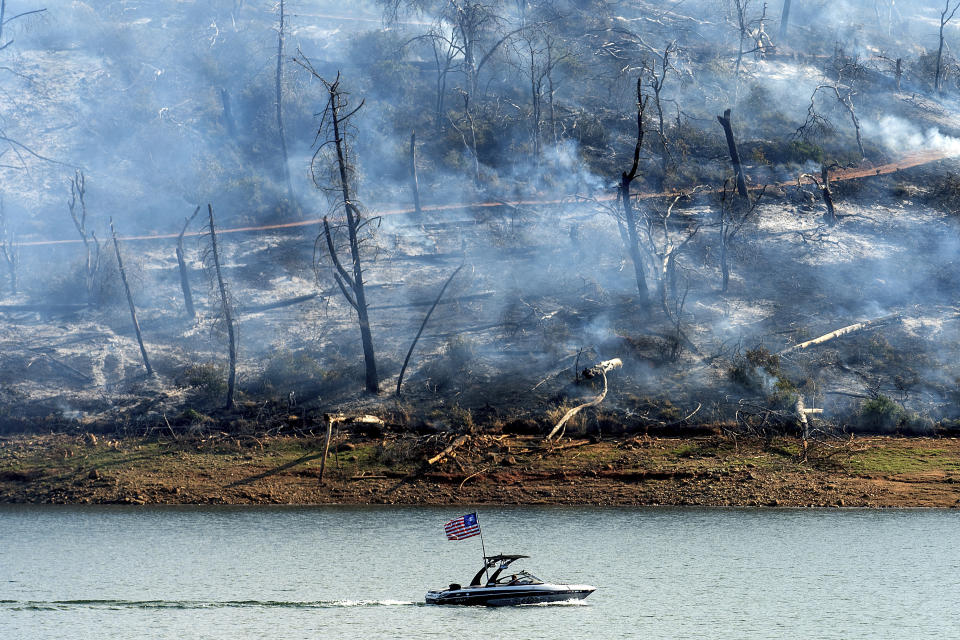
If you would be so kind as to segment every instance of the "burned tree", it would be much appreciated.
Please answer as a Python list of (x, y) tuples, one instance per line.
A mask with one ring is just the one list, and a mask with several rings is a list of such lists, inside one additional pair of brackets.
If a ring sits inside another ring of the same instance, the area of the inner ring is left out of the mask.
[[(363, 101), (356, 107), (351, 109), (347, 100), (348, 94), (342, 89), (340, 73), (332, 82), (320, 76), (306, 57), (301, 55), (294, 60), (325, 86), (327, 97), (316, 139), (321, 141), (311, 161), (311, 171), (315, 185), (333, 195), (334, 209), (343, 215), (350, 256), (349, 271), (343, 264), (329, 219), (325, 215), (322, 232), (316, 243), (325, 245), (334, 269), (334, 278), (344, 297), (357, 313), (365, 362), (366, 388), (371, 393), (379, 393), (379, 382), (363, 278), (361, 255), (362, 234), (369, 229), (369, 224), (373, 219), (364, 215), (352, 193), (355, 169), (349, 154), (349, 132), (350, 120), (363, 106)], [(326, 170), (332, 175), (326, 185), (321, 182), (320, 173)]]
[(784, 0), (782, 8), (778, 37), (781, 42), (785, 42), (787, 38), (791, 5), (791, 0)]
[(825, 92), (834, 96), (838, 104), (849, 117), (853, 126), (860, 159), (866, 158), (861, 132), (861, 126), (856, 111), (853, 99), (858, 93), (854, 85), (855, 80), (864, 73), (863, 66), (855, 60), (842, 60), (842, 53), (838, 58), (835, 71), (837, 75), (833, 82), (820, 84), (812, 91), (805, 121), (797, 130), (795, 135), (800, 138), (816, 132), (824, 133), (835, 129), (830, 121), (822, 112), (817, 109), (817, 98), (820, 92)]
[(411, 188), (413, 197), (415, 212), (419, 217), (422, 213), (420, 198), (420, 194), (417, 163), (416, 140), (416, 131), (411, 133), (410, 146), (410, 151), (409, 158), (410, 170)]
[[(464, 102), (464, 117), (457, 120), (450, 119), (450, 123), (460, 136), (465, 149), (472, 160), (475, 186), (480, 187), (481, 183), (480, 167), (477, 149), (476, 127), (471, 108), (470, 94), (462, 89), (458, 89)], [(464, 130), (464, 121), (466, 124), (467, 131)], [(470, 136), (470, 139), (467, 138), (467, 132)]]
[(729, 285), (729, 252), (735, 238), (747, 222), (754, 217), (760, 200), (765, 193), (766, 187), (762, 188), (754, 199), (735, 197), (728, 179), (721, 192), (718, 224), (720, 235), (720, 261), (722, 281), (721, 292), (727, 293)]
[(85, 177), (83, 172), (78, 170), (70, 180), (71, 198), (68, 202), (69, 212), (84, 245), (85, 257), (85, 267), (84, 271), (86, 295), (88, 304), (93, 304), (94, 294), (95, 276), (99, 269), (101, 256), (101, 247), (94, 231), (87, 229), (87, 209), (85, 199)]
[(807, 173), (800, 174), (797, 179), (797, 187), (801, 187), (803, 179), (806, 178), (816, 185), (820, 191), (826, 207), (826, 210), (824, 218), (828, 225), (833, 226), (839, 221), (839, 217), (836, 212), (829, 180), (829, 170), (840, 166), (835, 163), (829, 166), (825, 164), (821, 166), (821, 174), (819, 180), (815, 175)]
[(192, 216), (185, 218), (185, 223), (177, 239), (176, 255), (178, 263), (179, 274), (181, 287), (184, 298), (185, 309), (188, 317), (193, 320), (196, 316), (187, 268), (185, 261), (184, 254), (183, 239), (187, 229), (192, 221), (200, 213), (200, 206), (197, 206)]
[(960, 0), (953, 4), (951, 9), (951, 0), (945, 0), (944, 8), (940, 15), (939, 26), (939, 37), (935, 71), (934, 87), (935, 91), (942, 92), (943, 68), (943, 52), (945, 43), (944, 32), (944, 28), (954, 17), (960, 7)]
[(293, 190), (290, 173), (288, 155), (282, 111), (282, 90), (283, 56), (285, 33), (285, 5), (284, 0), (280, 0), (278, 7), (279, 14), (277, 55), (275, 79), (276, 107), (276, 116), (279, 142), (281, 150), (282, 172), (286, 187), (288, 200), (291, 207), (295, 207)]
[(733, 8), (735, 13), (734, 18), (738, 32), (738, 50), (735, 63), (735, 74), (739, 76), (744, 56), (754, 53), (762, 55), (770, 45), (769, 36), (765, 33), (766, 12), (767, 4), (763, 3), (761, 14), (759, 18), (751, 19), (748, 12), (751, 0), (734, 0)]
[(731, 109), (727, 108), (722, 115), (718, 115), (717, 118), (724, 131), (730, 157), (733, 165), (735, 176), (737, 191), (740, 196), (744, 198), (748, 198), (748, 192), (740, 157), (732, 129), (731, 118)]
[(220, 300), (220, 312), (226, 328), (228, 343), (229, 367), (225, 408), (227, 410), (233, 409), (236, 378), (237, 348), (232, 306), (225, 284), (222, 273), (220, 257), (215, 228), (214, 217), (212, 206), (208, 203), (208, 209), (210, 240), (210, 246), (208, 256), (212, 262), (218, 292)]
[(5, 209), (2, 196), (0, 196), (0, 255), (7, 266), (11, 295), (17, 295), (18, 291), (17, 270), (19, 263), (19, 254), (15, 241), (14, 235), (9, 226), (6, 218)]
[(661, 157), (661, 171), (660, 188), (662, 189), (669, 172), (670, 156), (666, 131), (664, 108), (665, 99), (663, 93), (668, 73), (675, 70), (670, 60), (671, 54), (676, 52), (676, 42), (674, 41), (666, 46), (662, 53), (657, 52), (657, 58), (645, 64), (644, 68), (648, 76), (648, 82), (653, 92), (654, 107), (656, 110), (658, 151)]
[[(684, 198), (688, 198), (690, 194), (680, 194), (672, 198), (666, 209), (661, 212), (649, 211), (645, 217), (645, 235), (657, 263), (657, 277), (658, 297), (663, 311), (669, 318), (672, 314), (672, 310), (667, 299), (677, 298), (677, 260), (682, 251), (694, 238), (700, 230), (700, 224), (676, 225), (676, 220), (671, 218), (676, 205)], [(699, 191), (696, 187), (691, 193)]]
[(111, 217), (110, 222), (110, 227), (120, 275), (128, 303), (132, 322), (144, 365), (148, 376), (152, 376), (153, 372), (143, 340), (140, 326), (138, 320), (135, 306), (121, 254), (117, 234)]
[(638, 77), (636, 85), (637, 101), (637, 138), (630, 170), (622, 172), (619, 188), (618, 195), (622, 208), (625, 230), (625, 239), (627, 243), (627, 249), (634, 267), (634, 271), (641, 303), (647, 303), (649, 296), (649, 292), (643, 268), (643, 263), (639, 243), (637, 219), (630, 193), (631, 184), (636, 177), (639, 164), (639, 159), (644, 137), (644, 114), (649, 96), (642, 96), (642, 78)]

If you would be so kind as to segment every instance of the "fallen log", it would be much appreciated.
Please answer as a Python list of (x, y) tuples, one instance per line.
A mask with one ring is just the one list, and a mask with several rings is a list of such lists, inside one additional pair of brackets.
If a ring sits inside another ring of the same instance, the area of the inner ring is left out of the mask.
[(85, 303), (63, 303), (61, 304), (53, 303), (51, 304), (18, 304), (0, 305), (0, 312), (35, 312), (58, 313), (69, 313), (78, 312), (90, 308), (90, 305)]
[(593, 406), (599, 405), (604, 399), (607, 393), (607, 382), (606, 373), (616, 368), (622, 367), (622, 362), (618, 357), (607, 361), (604, 361), (584, 370), (583, 374), (585, 378), (591, 378), (598, 375), (602, 376), (603, 382), (603, 388), (601, 393), (594, 399), (569, 410), (554, 427), (544, 440), (549, 441), (569, 420), (583, 409)]
[(427, 465), (432, 465), (439, 461), (451, 453), (456, 449), (468, 441), (470, 437), (467, 435), (461, 435), (453, 440), (453, 442), (446, 447), (438, 454), (427, 460)]
[[(407, 366), (417, 343), (421, 336), (433, 312), (436, 308), (449, 284), (465, 265), (461, 264), (453, 272), (444, 283), (432, 305), (426, 314), (415, 337), (414, 338), (407, 353), (400, 371), (396, 387), (396, 395), (400, 397), (402, 383)], [(417, 205), (419, 210), (419, 200), (417, 200)]]
[(319, 293), (312, 293), (292, 298), (264, 304), (249, 306), (244, 309), (247, 313), (265, 311), (299, 304), (313, 299), (318, 297)]
[(805, 342), (794, 345), (784, 350), (780, 351), (778, 355), (784, 355), (824, 343), (835, 338), (865, 329), (872, 326), (876, 326), (883, 323), (899, 317), (901, 314), (898, 312), (875, 319), (849, 325)]

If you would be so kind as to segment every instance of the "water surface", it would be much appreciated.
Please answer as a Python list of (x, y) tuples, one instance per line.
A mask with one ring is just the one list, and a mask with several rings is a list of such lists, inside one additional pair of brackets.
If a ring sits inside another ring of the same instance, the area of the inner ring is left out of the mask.
[(583, 603), (496, 609), (424, 606), (425, 589), (469, 580), (479, 566), (480, 540), (447, 542), (441, 525), (464, 512), (456, 508), (383, 507), (233, 508), (0, 506), (0, 638), (436, 638), (463, 637), (502, 638), (884, 638), (955, 637), (960, 626), (960, 554), (955, 550), (960, 513), (943, 511), (775, 510), (719, 509), (484, 508), (479, 511), (487, 553), (520, 553), (534, 556), (523, 566), (544, 579), (593, 584), (600, 588)]

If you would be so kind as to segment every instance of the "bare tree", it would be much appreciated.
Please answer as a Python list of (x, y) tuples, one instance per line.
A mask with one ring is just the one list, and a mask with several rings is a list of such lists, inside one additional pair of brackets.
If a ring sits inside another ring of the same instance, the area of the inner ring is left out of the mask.
[(642, 95), (642, 77), (638, 77), (636, 85), (637, 103), (637, 137), (630, 170), (622, 172), (618, 195), (623, 211), (624, 224), (626, 228), (627, 249), (633, 263), (636, 281), (641, 302), (645, 304), (649, 298), (649, 291), (643, 268), (643, 262), (640, 250), (636, 215), (630, 193), (631, 182), (636, 178), (644, 135), (644, 114), (649, 97)]
[(784, 0), (782, 8), (781, 17), (779, 27), (779, 39), (782, 43), (786, 41), (789, 24), (789, 20), (791, 7), (791, 0)]
[(840, 164), (834, 163), (830, 165), (824, 164), (821, 167), (821, 174), (819, 179), (815, 175), (808, 173), (803, 173), (798, 176), (797, 181), (798, 188), (802, 187), (802, 182), (805, 177), (817, 186), (820, 191), (826, 207), (826, 212), (824, 218), (828, 225), (833, 226), (839, 221), (839, 217), (836, 212), (832, 192), (829, 181), (829, 170), (835, 168), (839, 168)]
[[(348, 94), (342, 89), (340, 73), (333, 81), (326, 80), (317, 72), (308, 59), (300, 54), (295, 60), (323, 84), (328, 95), (316, 138), (320, 143), (310, 165), (315, 184), (336, 194), (336, 208), (344, 215), (350, 258), (350, 271), (343, 266), (328, 217), (324, 217), (322, 234), (334, 271), (334, 277), (344, 297), (357, 313), (364, 355), (367, 390), (372, 393), (379, 393), (379, 383), (361, 261), (361, 236), (372, 219), (365, 216), (352, 193), (355, 168), (349, 155), (349, 132), (350, 120), (363, 106), (363, 101), (356, 107), (351, 109), (348, 103)], [(318, 171), (331, 168), (321, 164), (333, 165), (331, 185), (326, 187), (318, 181)]]
[(729, 179), (724, 185), (721, 193), (718, 224), (720, 233), (720, 258), (722, 281), (721, 291), (727, 293), (729, 284), (729, 251), (737, 235), (748, 221), (754, 217), (760, 200), (765, 193), (766, 187), (762, 188), (754, 199), (735, 197), (731, 188)]
[(226, 327), (228, 342), (229, 367), (225, 410), (233, 409), (236, 380), (237, 348), (235, 329), (232, 314), (232, 304), (223, 278), (212, 207), (209, 203), (208, 210), (210, 237), (210, 246), (209, 257), (212, 259), (220, 301), (220, 312)]
[(661, 158), (661, 177), (660, 184), (661, 190), (669, 172), (670, 158), (665, 122), (663, 89), (665, 85), (668, 72), (675, 71), (670, 60), (670, 55), (676, 51), (676, 42), (672, 41), (664, 49), (662, 54), (658, 52), (657, 58), (644, 64), (644, 68), (648, 78), (648, 84), (653, 92), (653, 101), (657, 119), (657, 141)]
[(744, 198), (748, 198), (748, 192), (739, 152), (736, 143), (732, 128), (731, 119), (731, 109), (727, 108), (722, 115), (718, 115), (717, 118), (724, 131), (730, 157), (733, 165), (735, 176), (737, 191), (740, 196)]
[(460, 44), (457, 32), (447, 29), (441, 24), (434, 23), (427, 33), (411, 39), (404, 46), (417, 42), (429, 42), (435, 65), (435, 98), (434, 105), (436, 134), (441, 134), (444, 128), (446, 120), (444, 113), (445, 99), (447, 91), (447, 81), (449, 74), (455, 69), (455, 62), (461, 50)]
[[(538, 162), (542, 154), (542, 144), (544, 120), (549, 121), (550, 135), (553, 144), (557, 144), (556, 112), (554, 101), (557, 84), (554, 71), (571, 58), (570, 52), (562, 51), (557, 38), (546, 29), (550, 21), (525, 23), (515, 40), (513, 48), (518, 61), (517, 68), (525, 76), (530, 88), (530, 124), (534, 155)], [(545, 105), (547, 110), (546, 118), (544, 114)]]
[[(26, 156), (31, 156), (37, 159), (64, 166), (68, 166), (63, 163), (52, 159), (39, 153), (29, 146), (18, 140), (8, 136), (4, 128), (0, 125), (0, 142), (4, 142), (11, 151), (16, 155), (20, 163), (19, 168), (27, 168)], [(7, 38), (7, 27), (12, 23), (20, 19), (45, 12), (46, 8), (31, 9), (7, 16), (7, 0), (0, 0), (0, 51), (4, 51), (14, 43), (13, 38)], [(0, 66), (0, 71), (4, 71), (19, 77), (27, 77), (12, 66)]]
[(199, 204), (191, 216), (185, 218), (184, 225), (177, 239), (176, 255), (178, 264), (181, 288), (184, 298), (185, 308), (187, 315), (191, 320), (195, 318), (195, 311), (188, 273), (188, 270), (185, 262), (183, 240), (186, 231), (190, 224), (200, 212)]
[(122, 258), (117, 235), (112, 218), (110, 220), (110, 227), (120, 275), (127, 299), (133, 325), (144, 365), (148, 376), (152, 376), (153, 372), (144, 343), (140, 326), (138, 320), (135, 306)]
[(755, 53), (760, 54), (764, 53), (771, 43), (765, 31), (766, 14), (767, 2), (763, 3), (761, 14), (758, 18), (750, 18), (749, 11), (751, 0), (734, 0), (734, 18), (738, 32), (738, 49), (735, 66), (735, 74), (739, 77), (744, 56)]
[[(436, 21), (431, 30), (434, 37), (448, 32), (436, 41), (448, 52), (444, 55), (451, 63), (455, 58), (460, 60), (459, 68), (466, 80), (466, 91), (472, 96), (476, 95), (479, 84), (479, 73), (502, 46), (523, 27), (504, 32), (505, 23), (502, 10), (503, 0), (442, 0), (435, 8)], [(385, 18), (388, 23), (396, 22), (404, 10), (421, 11), (429, 7), (421, 0), (379, 0), (385, 9)]]
[(945, 0), (944, 8), (940, 15), (938, 48), (936, 62), (934, 89), (938, 92), (942, 92), (943, 67), (942, 63), (944, 46), (945, 45), (944, 28), (954, 17), (960, 6), (960, 0), (954, 3), (951, 9), (951, 0)]
[(85, 199), (85, 177), (82, 171), (77, 170), (74, 176), (70, 181), (71, 197), (68, 203), (69, 212), (83, 243), (85, 252), (85, 268), (84, 273), (86, 294), (88, 304), (93, 304), (94, 294), (95, 276), (99, 269), (101, 256), (101, 247), (94, 231), (87, 229), (87, 209)]
[(416, 141), (416, 131), (411, 133), (410, 146), (410, 152), (409, 157), (411, 185), (412, 193), (414, 202), (415, 212), (418, 217), (422, 214), (420, 198), (420, 193), (418, 175)]
[(11, 295), (17, 295), (18, 291), (17, 270), (20, 256), (15, 242), (15, 238), (7, 220), (5, 210), (4, 203), (2, 195), (0, 195), (0, 255), (6, 264), (8, 272)]
[(652, 255), (656, 257), (658, 296), (662, 309), (668, 317), (673, 313), (667, 299), (677, 299), (677, 260), (682, 251), (694, 238), (700, 230), (700, 224), (677, 225), (671, 217), (676, 206), (681, 200), (701, 189), (696, 187), (690, 194), (684, 193), (672, 197), (666, 209), (661, 212), (652, 209), (646, 213), (644, 230)]
[(295, 202), (290, 173), (287, 146), (285, 138), (285, 132), (282, 114), (282, 88), (283, 56), (285, 33), (285, 5), (284, 0), (280, 0), (278, 7), (279, 14), (277, 55), (275, 81), (276, 103), (276, 117), (278, 129), (278, 134), (282, 155), (282, 174), (285, 181), (289, 206), (295, 207)]
[(860, 121), (857, 115), (853, 99), (858, 93), (854, 84), (856, 80), (863, 72), (863, 66), (855, 60), (844, 61), (840, 55), (835, 69), (837, 76), (833, 82), (820, 84), (812, 91), (805, 121), (796, 131), (796, 136), (806, 136), (815, 132), (824, 132), (832, 130), (833, 126), (829, 119), (817, 108), (817, 98), (821, 91), (833, 95), (836, 100), (836, 104), (843, 109), (849, 117), (854, 129), (858, 151), (861, 159), (865, 158), (865, 152), (862, 138)]
[[(451, 124), (460, 136), (465, 149), (472, 160), (475, 186), (479, 188), (481, 184), (480, 166), (478, 157), (476, 131), (475, 121), (471, 109), (471, 103), (470, 94), (462, 89), (458, 89), (463, 100), (464, 106), (464, 113), (463, 117), (456, 120), (450, 119)], [(469, 141), (467, 136), (469, 132)]]

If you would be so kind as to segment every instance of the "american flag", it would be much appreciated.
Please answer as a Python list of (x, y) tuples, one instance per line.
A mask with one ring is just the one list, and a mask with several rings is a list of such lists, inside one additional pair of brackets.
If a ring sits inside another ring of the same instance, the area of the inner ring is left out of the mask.
[(444, 528), (448, 540), (463, 540), (480, 534), (480, 528), (476, 513), (471, 513), (452, 520), (447, 523)]

